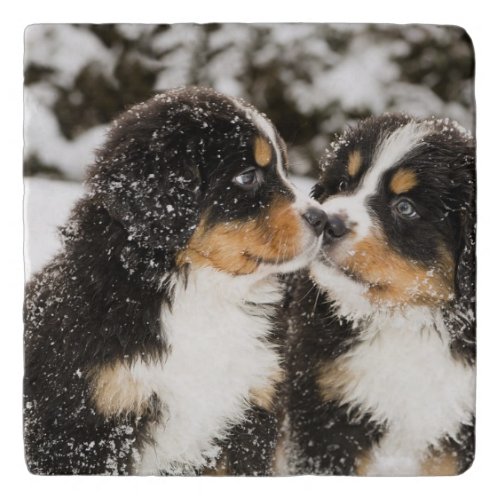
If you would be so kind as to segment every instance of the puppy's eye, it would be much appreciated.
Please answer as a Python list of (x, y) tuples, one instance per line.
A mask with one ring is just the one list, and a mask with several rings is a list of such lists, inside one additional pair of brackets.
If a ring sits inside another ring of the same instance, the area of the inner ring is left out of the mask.
[(407, 219), (415, 219), (419, 216), (413, 204), (407, 199), (401, 199), (395, 204), (395, 208), (398, 214)]
[(338, 192), (342, 192), (347, 190), (348, 186), (348, 185), (347, 181), (343, 180), (341, 180), (338, 185), (338, 189), (337, 187)]
[(244, 189), (252, 189), (258, 186), (262, 179), (262, 172), (254, 168), (249, 168), (233, 178), (233, 183), (240, 187)]

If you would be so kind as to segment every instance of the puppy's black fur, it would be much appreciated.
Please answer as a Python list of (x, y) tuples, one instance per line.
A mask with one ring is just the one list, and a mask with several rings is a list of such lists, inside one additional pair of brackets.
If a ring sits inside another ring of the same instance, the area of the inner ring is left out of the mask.
[[(382, 178), (375, 193), (367, 200), (367, 212), (387, 242), (387, 251), (418, 267), (434, 266), (444, 247), (449, 253), (454, 266), (448, 270), (452, 277), (451, 294), (447, 297), (428, 296), (421, 302), (437, 314), (441, 314), (449, 334), (449, 350), (454, 358), (470, 368), (475, 366), (475, 143), (458, 126), (447, 120), (428, 121), (428, 132), (419, 145), (403, 154), (401, 159)], [(352, 475), (360, 473), (360, 462), (389, 433), (388, 425), (354, 403), (346, 404), (340, 399), (325, 398), (319, 383), (319, 368), (351, 354), (365, 336), (372, 317), (345, 316), (340, 312), (343, 301), (341, 280), (337, 291), (332, 288), (335, 298), (304, 270), (287, 280), (289, 295), (283, 314), (288, 320), (287, 385), (287, 406), (291, 443), (289, 453), (291, 471), (302, 473)], [(322, 172), (318, 183), (313, 189), (313, 195), (322, 204), (328, 216), (332, 216), (325, 203), (339, 195), (349, 197), (356, 195), (358, 187), (375, 163), (374, 155), (385, 137), (413, 121), (404, 115), (386, 115), (365, 120), (339, 137), (321, 161)], [(441, 435), (438, 450), (430, 447), (429, 454), (445, 451), (456, 460), (455, 474), (469, 468), (474, 456), (474, 416), (453, 436)], [(410, 169), (416, 185), (406, 194), (421, 215), (408, 221), (396, 215), (391, 208), (395, 196), (389, 189), (390, 179), (399, 168)], [(368, 252), (353, 263), (335, 265), (352, 280), (365, 283), (365, 263), (373, 257)], [(334, 235), (323, 244), (325, 256), (348, 235), (339, 237)], [(374, 298), (373, 315), (382, 306), (376, 299), (376, 292), (388, 290), (379, 284), (367, 286)], [(350, 176), (347, 167), (355, 150), (358, 163)], [(390, 305), (401, 310), (412, 306), (401, 297), (402, 302)], [(343, 212), (339, 215), (346, 223), (348, 231), (356, 231), (356, 227), (348, 228), (349, 212)], [(386, 267), (383, 258), (377, 265), (383, 279)], [(419, 404), (426, 405), (425, 395), (419, 394)], [(437, 330), (431, 334), (441, 335)]]
[[(88, 192), (73, 210), (70, 220), (62, 229), (64, 250), (27, 285), (25, 305), (25, 341), (24, 418), (26, 459), (30, 471), (39, 474), (132, 474), (144, 446), (151, 442), (150, 427), (164, 416), (165, 409), (154, 392), (140, 409), (130, 408), (104, 415), (98, 411), (94, 399), (94, 378), (99, 371), (117, 362), (126, 367), (139, 359), (144, 365), (167, 361), (170, 347), (160, 321), (160, 308), (171, 300), (170, 277), (187, 272), (191, 263), (178, 260), (203, 217), (205, 230), (227, 223), (244, 223), (269, 215), (273, 201), (291, 205), (295, 196), (276, 169), (277, 157), (285, 153), (269, 146), (269, 165), (257, 173), (252, 145), (261, 132), (248, 114), (249, 108), (211, 90), (191, 88), (167, 92), (129, 110), (116, 120), (88, 175)], [(267, 474), (270, 470), (271, 449), (275, 440), (275, 419), (271, 412), (253, 406), (247, 421), (231, 430), (229, 473)], [(254, 453), (248, 453), (249, 432), (262, 441), (262, 449)], [(260, 263), (258, 249), (252, 255), (253, 262), (236, 249), (233, 261), (245, 257), (256, 268)], [(243, 180), (251, 186), (238, 187), (231, 179), (245, 171)], [(230, 274), (239, 274), (239, 261), (225, 270)], [(262, 433), (254, 423), (263, 421), (262, 412), (267, 423)], [(261, 260), (269, 261), (273, 256), (266, 254)]]

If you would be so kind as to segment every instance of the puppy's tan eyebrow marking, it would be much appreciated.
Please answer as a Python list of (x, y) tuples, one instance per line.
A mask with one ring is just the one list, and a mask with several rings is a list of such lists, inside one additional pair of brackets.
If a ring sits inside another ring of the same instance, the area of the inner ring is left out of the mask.
[(359, 150), (353, 150), (349, 155), (348, 160), (347, 169), (349, 176), (354, 177), (359, 171), (362, 164), (362, 159), (361, 154)]
[(406, 168), (399, 168), (395, 173), (392, 178), (390, 182), (390, 188), (393, 193), (397, 194), (401, 194), (409, 191), (418, 185), (418, 181), (415, 172)]
[(260, 167), (264, 167), (268, 166), (271, 162), (272, 156), (272, 152), (271, 145), (261, 136), (257, 136), (254, 143), (254, 149), (253, 149), (255, 161)]

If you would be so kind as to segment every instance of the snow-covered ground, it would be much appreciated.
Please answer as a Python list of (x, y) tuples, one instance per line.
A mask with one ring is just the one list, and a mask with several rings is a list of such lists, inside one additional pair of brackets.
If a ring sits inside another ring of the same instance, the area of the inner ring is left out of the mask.
[[(57, 228), (65, 223), (76, 200), (80, 198), (84, 192), (84, 188), (80, 183), (59, 181), (33, 177), (25, 178), (24, 218), (25, 226), (25, 268), (26, 278), (30, 277), (33, 273), (39, 271), (57, 252), (60, 248), (60, 242)], [(293, 177), (293, 181), (299, 189), (308, 194), (315, 180), (304, 177)]]
[(65, 223), (75, 202), (83, 194), (83, 186), (78, 183), (51, 180), (40, 178), (25, 178), (24, 212), (24, 227), (25, 239), (24, 243), (25, 273), (27, 278), (32, 274), (40, 270), (60, 248), (60, 244), (57, 227)]

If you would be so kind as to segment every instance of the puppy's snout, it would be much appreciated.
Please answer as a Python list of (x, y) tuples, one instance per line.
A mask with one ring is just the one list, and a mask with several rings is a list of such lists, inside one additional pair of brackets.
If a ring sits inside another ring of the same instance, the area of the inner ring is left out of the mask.
[(323, 231), (327, 222), (327, 217), (326, 213), (322, 210), (318, 208), (308, 208), (306, 212), (302, 216), (311, 227), (318, 237)]
[(332, 243), (343, 237), (349, 230), (344, 221), (341, 217), (337, 215), (332, 216), (328, 217), (324, 232), (324, 244)]

